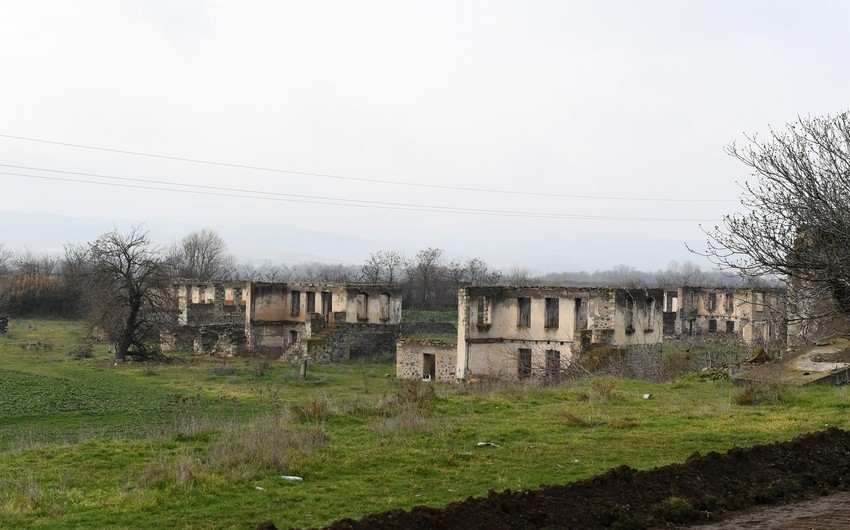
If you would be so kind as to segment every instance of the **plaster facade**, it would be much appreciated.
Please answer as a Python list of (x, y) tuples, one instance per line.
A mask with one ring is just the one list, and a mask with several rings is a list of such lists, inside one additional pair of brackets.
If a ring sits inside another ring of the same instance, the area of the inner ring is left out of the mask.
[(748, 344), (768, 345), (786, 341), (787, 321), (785, 306), (785, 291), (781, 289), (761, 288), (714, 288), (683, 286), (674, 291), (665, 291), (665, 331), (669, 333), (690, 335), (705, 333), (724, 333), (738, 338)]
[(589, 348), (600, 346), (626, 349), (640, 345), (660, 345), (662, 338), (662, 310), (663, 290), (657, 289), (476, 286), (460, 288), (458, 296), (458, 332), (456, 377), (462, 379), (477, 376), (510, 378), (543, 377), (560, 373)]
[[(351, 357), (393, 353), (401, 318), (401, 287), (394, 284), (281, 283), (223, 282), (197, 283), (188, 279), (173, 286), (173, 294), (178, 311), (176, 331), (163, 339), (164, 348), (192, 347), (195, 351), (228, 355), (247, 353), (299, 361), (306, 357), (315, 361), (347, 359)], [(332, 331), (337, 339), (327, 341), (334, 351), (329, 353), (321, 348), (325, 338), (331, 338)], [(371, 348), (362, 344), (375, 344)]]

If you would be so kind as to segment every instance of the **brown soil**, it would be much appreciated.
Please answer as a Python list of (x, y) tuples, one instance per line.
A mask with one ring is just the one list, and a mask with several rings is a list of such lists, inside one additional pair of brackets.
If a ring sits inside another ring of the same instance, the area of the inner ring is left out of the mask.
[(396, 510), (364, 516), (361, 520), (344, 519), (331, 524), (330, 529), (416, 529), (461, 528), (501, 529), (516, 528), (639, 528), (670, 527), (718, 520), (729, 513), (758, 505), (781, 504), (819, 497), (833, 492), (850, 490), (850, 433), (836, 428), (800, 436), (791, 441), (728, 450), (725, 454), (711, 452), (703, 456), (696, 452), (682, 464), (673, 464), (645, 471), (639, 471), (622, 466), (595, 477), (564, 485), (546, 485), (534, 490), (491, 492), (486, 496), (453, 503), (441, 509), (419, 506), (408, 511)]

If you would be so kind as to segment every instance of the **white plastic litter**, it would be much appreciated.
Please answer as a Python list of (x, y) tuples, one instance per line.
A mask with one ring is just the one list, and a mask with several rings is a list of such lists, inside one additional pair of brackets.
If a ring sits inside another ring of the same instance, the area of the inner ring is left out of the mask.
[(303, 478), (298, 476), (294, 476), (285, 475), (281, 476), (281, 479), (291, 481), (303, 481)]

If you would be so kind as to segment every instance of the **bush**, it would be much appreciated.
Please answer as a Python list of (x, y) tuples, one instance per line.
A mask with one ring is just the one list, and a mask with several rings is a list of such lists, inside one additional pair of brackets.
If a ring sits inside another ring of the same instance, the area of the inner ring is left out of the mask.
[(614, 391), (616, 385), (614, 380), (603, 378), (597, 378), (591, 380), (590, 384), (593, 395), (592, 397), (597, 401), (602, 402), (607, 402), (616, 396)]
[(313, 399), (309, 404), (303, 406), (299, 405), (293, 405), (289, 407), (292, 416), (298, 420), (305, 421), (322, 421), (327, 419), (331, 414), (331, 405), (330, 401), (326, 396)]
[(264, 356), (258, 356), (252, 363), (252, 374), (254, 378), (259, 379), (267, 375), (272, 372), (273, 366), (271, 358)]
[(786, 400), (788, 396), (788, 391), (781, 383), (758, 383), (744, 386), (733, 398), (734, 403), (741, 405), (776, 404), (780, 403)]
[(72, 359), (77, 360), (93, 357), (93, 347), (89, 344), (76, 345), (72, 350), (68, 352), (68, 356)]

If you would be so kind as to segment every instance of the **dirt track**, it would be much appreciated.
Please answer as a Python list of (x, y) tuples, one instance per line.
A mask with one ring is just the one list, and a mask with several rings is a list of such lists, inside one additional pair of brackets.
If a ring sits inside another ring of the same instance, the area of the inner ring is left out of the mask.
[[(478, 528), (484, 529), (533, 528), (644, 528), (682, 526), (717, 521), (735, 511), (761, 505), (796, 502), (850, 489), (850, 433), (836, 429), (800, 436), (791, 441), (729, 450), (726, 454), (712, 452), (702, 456), (696, 453), (681, 464), (674, 464), (645, 471), (636, 471), (624, 465), (599, 476), (565, 485), (545, 486), (535, 490), (492, 492), (486, 497), (469, 499), (442, 508), (416, 507), (409, 511), (395, 510), (366, 516), (359, 520), (343, 519), (331, 525), (332, 529), (384, 528), (391, 529)], [(790, 516), (784, 521), (793, 526), (757, 526), (761, 528), (798, 528)], [(768, 521), (770, 517), (751, 511), (741, 515)], [(823, 506), (823, 501), (808, 508), (812, 514), (819, 512)], [(752, 519), (743, 526), (756, 527), (758, 519)], [(741, 522), (736, 526), (707, 526), (715, 529), (741, 527)], [(815, 527), (811, 521), (802, 520), (803, 527)], [(799, 509), (791, 515), (802, 514)]]
[(731, 514), (720, 522), (697, 526), (695, 530), (737, 530), (744, 527), (750, 530), (843, 530), (850, 526), (850, 493), (843, 492), (801, 502), (779, 506), (762, 506)]

